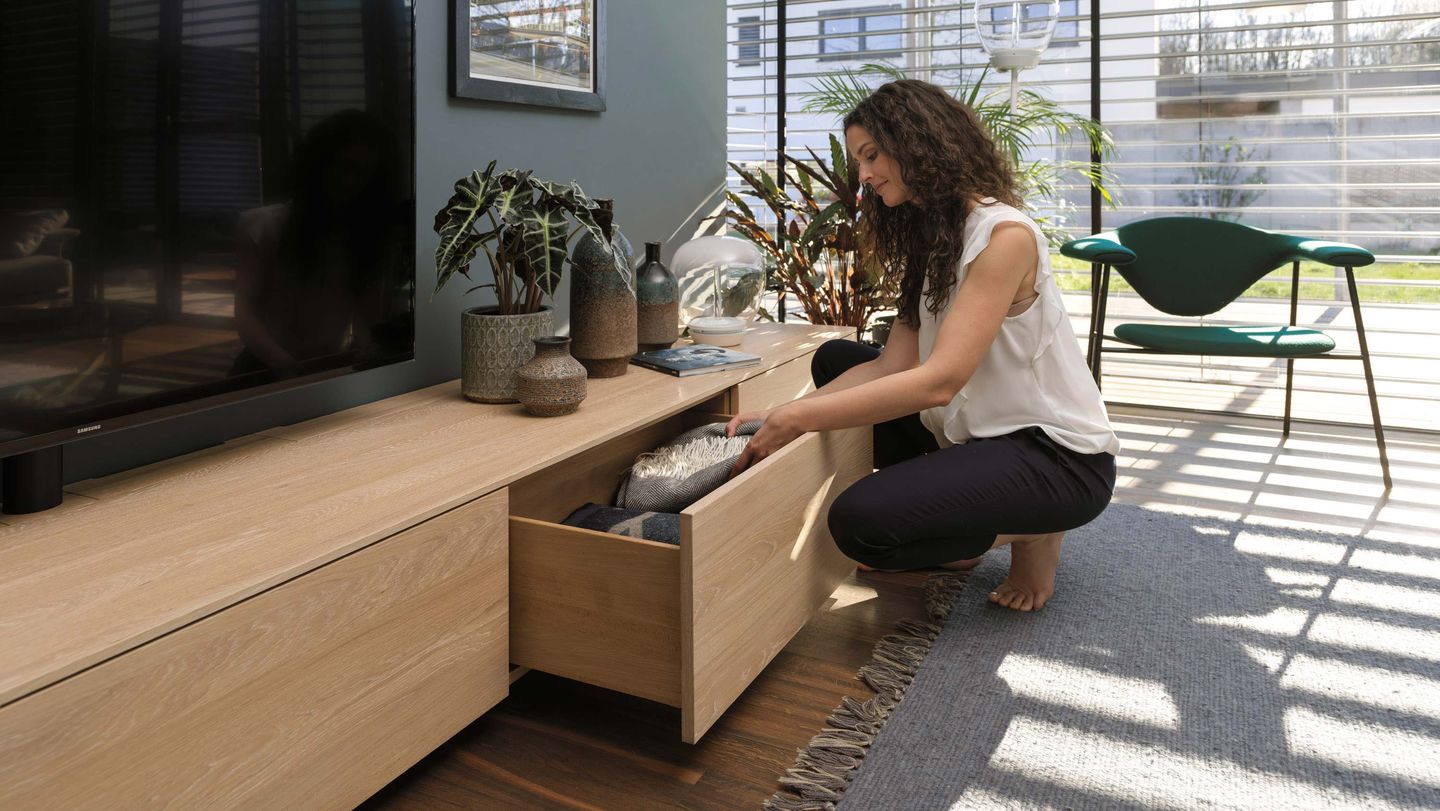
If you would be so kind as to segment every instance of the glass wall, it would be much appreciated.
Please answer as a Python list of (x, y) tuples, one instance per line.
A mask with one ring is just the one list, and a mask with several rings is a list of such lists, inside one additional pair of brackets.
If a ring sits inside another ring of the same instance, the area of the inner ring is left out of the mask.
[[(1183, 214), (1238, 221), (1264, 228), (1364, 245), (1378, 256), (1377, 265), (1358, 271), (1386, 423), (1440, 430), (1433, 405), (1440, 397), (1440, 204), (1440, 23), (1433, 0), (1318, 0), (1307, 2), (1188, 0), (1108, 0), (1102, 8), (1099, 73), (1091, 76), (1090, 0), (1065, 0), (1055, 38), (1038, 68), (1021, 73), (1023, 86), (1088, 116), (1093, 82), (1099, 86), (1101, 118), (1115, 137), (1117, 157), (1108, 164), (1117, 203), (1092, 222), (1088, 187), (1080, 180), (1062, 186), (1056, 199), (1027, 201), (1077, 235), (1147, 217)], [(838, 127), (835, 117), (802, 112), (822, 76), (877, 61), (953, 89), (980, 80), (988, 62), (973, 31), (973, 3), (938, 0), (789, 0), (785, 7), (786, 153), (803, 156), (806, 146), (820, 148)], [(1107, 358), (1106, 395), (1113, 401), (1278, 414), (1284, 385), (1284, 365), (1268, 361), (1156, 356), (1120, 361)], [(778, 3), (730, 0), (730, 160), (774, 168), (779, 123)], [(1359, 422), (1370, 419), (1358, 362), (1316, 361), (1297, 363), (1297, 416)], [(1356, 344), (1345, 285), (1333, 267), (1305, 266), (1300, 321), (1325, 326), (1346, 349)], [(1289, 271), (1286, 267), (1209, 320), (1215, 324), (1288, 319)], [(1088, 268), (1055, 256), (1081, 330), (1088, 312)], [(1165, 321), (1117, 284), (1108, 319)], [(1030, 160), (1088, 160), (1087, 147), (1042, 136)], [(1004, 92), (1009, 77), (986, 72), (983, 86)]]

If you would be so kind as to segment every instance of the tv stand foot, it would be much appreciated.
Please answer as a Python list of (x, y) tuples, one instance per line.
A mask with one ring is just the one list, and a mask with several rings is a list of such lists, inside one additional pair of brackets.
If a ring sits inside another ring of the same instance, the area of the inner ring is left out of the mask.
[(13, 515), (39, 512), (59, 505), (63, 499), (63, 444), (3, 458), (3, 503), (0, 507), (0, 512)]

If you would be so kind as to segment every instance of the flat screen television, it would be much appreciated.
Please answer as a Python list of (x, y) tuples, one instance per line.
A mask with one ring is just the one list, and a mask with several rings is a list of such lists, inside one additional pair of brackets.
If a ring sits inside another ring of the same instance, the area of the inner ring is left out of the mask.
[(60, 446), (66, 442), (414, 358), (413, 8), (411, 0), (5, 0), (0, 5), (0, 384), (0, 456), (6, 457), (4, 512), (41, 510), (60, 499)]

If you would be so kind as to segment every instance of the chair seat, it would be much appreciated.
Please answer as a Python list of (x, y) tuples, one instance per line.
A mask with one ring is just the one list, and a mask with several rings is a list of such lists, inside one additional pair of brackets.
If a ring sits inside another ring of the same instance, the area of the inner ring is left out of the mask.
[(1257, 357), (1297, 357), (1327, 353), (1335, 348), (1335, 342), (1323, 332), (1302, 327), (1257, 325), (1253, 326), (1197, 326), (1138, 324), (1120, 324), (1114, 330), (1115, 338), (1140, 347), (1179, 354)]

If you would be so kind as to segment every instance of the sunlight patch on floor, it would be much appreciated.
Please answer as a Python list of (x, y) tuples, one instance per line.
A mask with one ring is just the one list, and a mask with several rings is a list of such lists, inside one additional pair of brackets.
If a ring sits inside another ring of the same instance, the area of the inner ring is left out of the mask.
[(1318, 616), (1307, 637), (1314, 641), (1356, 650), (1365, 650), (1395, 655), (1399, 657), (1429, 661), (1440, 661), (1440, 633), (1396, 626), (1386, 623), (1325, 613)]
[(1112, 797), (1119, 801), (1149, 807), (1189, 808), (1202, 807), (1235, 808), (1238, 804), (1254, 808), (1341, 807), (1362, 803), (1366, 808), (1398, 808), (1380, 798), (1355, 795), (1250, 769), (1225, 759), (1199, 757), (1148, 744), (1127, 741), (1023, 716), (1014, 718), (990, 760), (990, 767), (1030, 780)]
[(1254, 631), (1273, 636), (1296, 637), (1301, 633), (1311, 612), (1298, 609), (1281, 607), (1262, 615), (1216, 616), (1199, 617), (1194, 620), (1197, 624), (1215, 627)]
[(845, 582), (840, 585), (832, 595), (829, 610), (839, 610), (860, 603), (875, 599), (878, 595), (877, 591), (873, 588), (859, 584)]
[(1433, 766), (1440, 761), (1440, 741), (1427, 735), (1323, 715), (1302, 707), (1292, 707), (1285, 712), (1286, 737), (1293, 754), (1330, 763), (1345, 769), (1366, 772), (1413, 783), (1417, 777), (1426, 785), (1440, 786), (1440, 774)]
[(1045, 658), (1009, 653), (1000, 665), (998, 673), (1016, 696), (1038, 702), (1066, 707), (1110, 718), (1163, 729), (1178, 729), (1179, 710), (1164, 684), (1157, 681), (1115, 674)]
[(1178, 466), (1178, 472), (1182, 475), (1258, 484), (1267, 475), (1265, 470), (1257, 467), (1227, 466), (1193, 463), (1188, 463)]
[(1334, 565), (1339, 564), (1344, 558), (1347, 548), (1345, 544), (1287, 538), (1278, 538), (1271, 535), (1244, 531), (1237, 534), (1233, 547), (1242, 554), (1313, 563), (1320, 563)]
[(1246, 643), (1242, 643), (1241, 647), (1247, 655), (1269, 673), (1274, 674), (1284, 665), (1286, 655), (1284, 651)]
[(1396, 554), (1366, 549), (1354, 551), (1347, 565), (1351, 567), (1375, 572), (1396, 574), (1436, 580), (1440, 580), (1440, 559), (1415, 555)]
[(1279, 682), (1282, 688), (1332, 699), (1338, 699), (1440, 720), (1440, 682), (1417, 675), (1303, 655), (1294, 658), (1286, 668)]
[(1366, 607), (1422, 616), (1440, 618), (1440, 592), (1344, 578), (1336, 583), (1329, 596), (1332, 602)]

